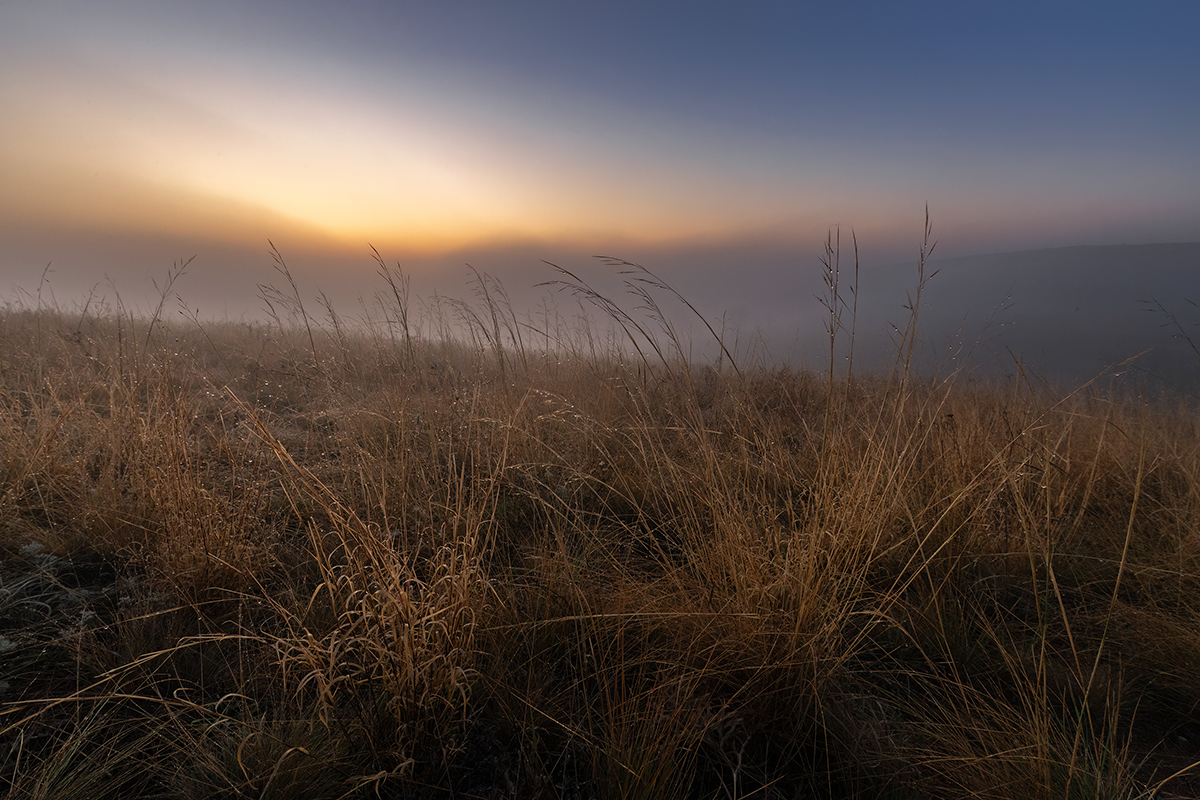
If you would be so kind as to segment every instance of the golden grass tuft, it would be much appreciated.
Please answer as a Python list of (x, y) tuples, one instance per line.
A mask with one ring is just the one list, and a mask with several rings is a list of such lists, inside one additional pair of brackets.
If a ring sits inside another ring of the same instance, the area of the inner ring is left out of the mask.
[[(387, 291), (363, 320), (311, 317), (280, 256), (286, 291), (263, 289), (273, 322), (259, 325), (137, 318), (118, 308), (8, 308), (0, 313), (0, 783), (7, 797), (227, 797), (894, 798), (1195, 796), (1200, 748), (1200, 688), (1194, 680), (1200, 612), (1200, 438), (1192, 409), (1127, 401), (1086, 387), (1071, 394), (918, 375), (910, 362), (919, 294), (891, 376), (803, 372), (748, 364), (720, 338), (712, 364), (689, 360), (681, 328), (658, 303), (683, 296), (648, 270), (620, 261), (639, 309), (630, 312), (563, 270), (556, 285), (601, 313), (592, 323), (521, 319), (494, 278), (475, 272), (476, 299), (410, 313), (406, 278), (379, 262)], [(852, 310), (832, 239), (825, 263), (831, 357), (853, 346)]]

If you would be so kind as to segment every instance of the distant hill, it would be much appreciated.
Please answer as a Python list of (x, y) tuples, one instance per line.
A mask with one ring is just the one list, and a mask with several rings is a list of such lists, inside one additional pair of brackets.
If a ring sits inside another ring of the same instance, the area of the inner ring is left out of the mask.
[[(1066, 247), (948, 259), (931, 258), (927, 271), (937, 270), (923, 295), (921, 314), (922, 363), (926, 370), (959, 345), (971, 351), (971, 363), (978, 372), (992, 376), (1015, 373), (1017, 357), (1025, 369), (1060, 385), (1072, 385), (1096, 376), (1110, 366), (1148, 350), (1123, 371), (1145, 379), (1155, 389), (1177, 384), (1193, 391), (1200, 383), (1200, 355), (1193, 351), (1154, 302), (1171, 312), (1200, 349), (1200, 307), (1188, 301), (1200, 303), (1200, 243), (1168, 244)], [(877, 334), (884, 319), (901, 324), (907, 319), (902, 300), (916, 286), (916, 266), (912, 263), (862, 269), (859, 310), (860, 332), (875, 331), (858, 340), (871, 342), (863, 356), (877, 368), (891, 356)]]

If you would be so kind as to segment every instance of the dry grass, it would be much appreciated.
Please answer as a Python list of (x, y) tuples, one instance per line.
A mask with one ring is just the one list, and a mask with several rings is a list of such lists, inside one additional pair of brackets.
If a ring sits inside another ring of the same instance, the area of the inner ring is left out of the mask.
[[(1116, 400), (1085, 388), (1070, 395), (915, 376), (909, 362), (919, 297), (892, 376), (820, 375), (739, 364), (723, 341), (713, 365), (687, 362), (681, 333), (657, 303), (682, 296), (651, 273), (625, 263), (638, 309), (626, 310), (564, 271), (560, 285), (601, 310), (618, 336), (558, 320), (532, 332), (492, 277), (476, 272), (477, 302), (443, 306), (464, 331), (456, 340), (446, 317), (410, 315), (407, 281), (379, 260), (388, 291), (372, 320), (312, 317), (279, 257), (287, 290), (264, 289), (271, 325), (167, 323), (161, 307), (146, 321), (118, 309), (9, 308), (0, 314), (0, 453), (0, 783), (9, 798), (205, 797), (916, 798), (1124, 798), (1196, 796), (1190, 769), (1200, 755), (1200, 433), (1192, 411)], [(853, 332), (852, 310), (831, 240), (826, 279), (831, 357)]]

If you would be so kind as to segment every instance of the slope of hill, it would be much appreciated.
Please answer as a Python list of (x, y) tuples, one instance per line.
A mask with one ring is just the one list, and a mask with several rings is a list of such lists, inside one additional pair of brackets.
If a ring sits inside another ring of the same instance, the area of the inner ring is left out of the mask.
[[(933, 274), (922, 297), (920, 322), (924, 367), (930, 368), (961, 347), (960, 361), (989, 376), (1010, 374), (1020, 367), (1056, 384), (1072, 384), (1094, 378), (1108, 368), (1134, 357), (1122, 370), (1141, 376), (1156, 390), (1175, 384), (1193, 390), (1200, 378), (1200, 357), (1188, 345), (1184, 332), (1200, 347), (1200, 311), (1191, 301), (1200, 302), (1200, 243), (1068, 247), (945, 259), (931, 258), (926, 271)], [(878, 368), (890, 355), (879, 328), (906, 321), (903, 300), (916, 284), (915, 268), (910, 263), (863, 269), (859, 316), (868, 335), (860, 338), (868, 362)]]

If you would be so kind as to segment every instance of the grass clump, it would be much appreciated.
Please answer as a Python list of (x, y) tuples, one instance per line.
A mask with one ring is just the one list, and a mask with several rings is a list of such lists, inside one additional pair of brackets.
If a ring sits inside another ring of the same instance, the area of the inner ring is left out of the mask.
[[(1085, 388), (1069, 394), (916, 375), (911, 355), (920, 291), (891, 376), (819, 374), (748, 364), (706, 323), (719, 346), (712, 364), (689, 359), (681, 328), (658, 303), (683, 296), (649, 271), (622, 261), (637, 308), (628, 311), (565, 270), (556, 284), (602, 314), (589, 326), (521, 320), (492, 276), (475, 272), (476, 302), (441, 305), (445, 314), (410, 315), (407, 278), (378, 259), (387, 290), (366, 319), (312, 318), (277, 251), (286, 291), (263, 288), (270, 324), (167, 322), (161, 304), (149, 320), (90, 305), (80, 314), (12, 306), (0, 313), (0, 447), (4, 466), (0, 510), (0, 779), (6, 797), (254, 797), (867, 798), (1193, 796), (1200, 749), (1200, 646), (1194, 632), (1200, 615), (1200, 439), (1190, 410), (1133, 403)], [(853, 341), (853, 304), (832, 237), (825, 262), (831, 360)]]

